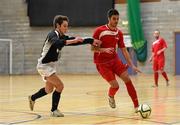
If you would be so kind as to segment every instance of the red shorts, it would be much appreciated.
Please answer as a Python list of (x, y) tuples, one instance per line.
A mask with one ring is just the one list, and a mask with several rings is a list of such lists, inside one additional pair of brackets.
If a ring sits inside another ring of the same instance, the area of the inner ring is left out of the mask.
[(128, 66), (127, 64), (123, 64), (122, 61), (117, 58), (110, 61), (111, 62), (104, 63), (100, 63), (96, 64), (96, 67), (98, 71), (104, 79), (108, 81), (108, 82), (114, 80), (115, 80), (115, 75), (116, 75), (120, 76), (123, 72), (127, 70)]
[(154, 60), (153, 63), (153, 69), (154, 71), (163, 70), (164, 69), (165, 61), (163, 60)]

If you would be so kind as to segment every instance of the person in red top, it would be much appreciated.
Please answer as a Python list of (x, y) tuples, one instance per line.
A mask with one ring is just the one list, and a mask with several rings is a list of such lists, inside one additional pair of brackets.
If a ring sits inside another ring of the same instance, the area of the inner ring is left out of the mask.
[(149, 60), (151, 62), (153, 59), (153, 65), (154, 75), (155, 85), (152, 86), (154, 87), (158, 87), (158, 71), (160, 71), (165, 79), (166, 81), (166, 85), (169, 86), (169, 80), (165, 71), (164, 72), (165, 58), (164, 51), (165, 51), (167, 47), (166, 43), (164, 39), (160, 37), (160, 32), (159, 30), (155, 30), (154, 32), (154, 36), (156, 40), (153, 42), (152, 47), (152, 54)]
[[(129, 65), (134, 71), (139, 72), (141, 71), (132, 63), (132, 62), (124, 44), (123, 38), (123, 34), (117, 27), (117, 26), (119, 19), (119, 14), (117, 10), (115, 9), (110, 9), (107, 14), (108, 18), (108, 24), (106, 25), (101, 26), (97, 28), (96, 29), (93, 35), (93, 38), (101, 41), (102, 42), (100, 46), (98, 47), (92, 46), (92, 50), (94, 51), (94, 62), (96, 65), (97, 69), (100, 74), (109, 84), (110, 85), (108, 93), (109, 99), (109, 104), (111, 108), (115, 108), (116, 106), (114, 97), (119, 88), (119, 86), (118, 82), (115, 77), (115, 75), (116, 75), (121, 78), (124, 82), (127, 88), (128, 93), (132, 100), (134, 105), (135, 111), (135, 112), (139, 111), (137, 110), (139, 105), (138, 98), (136, 92), (136, 91), (128, 74), (127, 69)], [(119, 49), (120, 48), (128, 64), (123, 64), (121, 60), (119, 59), (117, 54), (116, 52), (116, 48), (117, 44)]]

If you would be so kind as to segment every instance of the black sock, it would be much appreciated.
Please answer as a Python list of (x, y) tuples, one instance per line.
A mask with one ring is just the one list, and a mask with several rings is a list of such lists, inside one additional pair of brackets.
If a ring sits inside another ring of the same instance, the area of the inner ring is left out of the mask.
[(44, 96), (47, 95), (46, 90), (45, 92), (45, 88), (41, 88), (39, 91), (31, 96), (32, 101), (34, 101), (39, 98)]
[(52, 107), (51, 111), (53, 112), (54, 111), (58, 108), (59, 100), (60, 100), (61, 92), (54, 91), (52, 97)]

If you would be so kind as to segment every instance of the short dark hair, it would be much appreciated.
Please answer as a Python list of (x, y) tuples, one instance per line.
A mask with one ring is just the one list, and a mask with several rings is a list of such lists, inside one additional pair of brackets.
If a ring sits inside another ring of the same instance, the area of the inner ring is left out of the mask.
[(70, 22), (69, 21), (69, 20), (67, 16), (60, 15), (56, 15), (54, 18), (53, 23), (54, 28), (58, 27), (57, 26), (57, 24), (61, 25), (63, 22), (64, 21)]
[(109, 18), (110, 18), (114, 15), (119, 15), (119, 12), (115, 9), (110, 9), (109, 11), (108, 9), (107, 16)]
[(158, 29), (156, 29), (154, 30), (159, 32), (160, 35), (160, 30)]

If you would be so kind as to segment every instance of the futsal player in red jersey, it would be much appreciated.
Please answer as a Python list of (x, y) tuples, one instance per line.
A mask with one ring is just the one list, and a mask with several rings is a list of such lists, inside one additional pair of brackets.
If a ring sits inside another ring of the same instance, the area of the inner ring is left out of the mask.
[[(91, 47), (94, 52), (94, 62), (98, 71), (100, 74), (109, 84), (110, 85), (108, 93), (109, 98), (109, 104), (111, 108), (116, 108), (115, 98), (114, 97), (119, 88), (119, 86), (118, 82), (115, 77), (115, 75), (116, 75), (122, 79), (126, 86), (128, 93), (132, 100), (134, 105), (135, 111), (136, 112), (139, 105), (138, 98), (136, 92), (136, 91), (128, 74), (127, 69), (130, 66), (134, 71), (139, 72), (141, 71), (133, 64), (128, 52), (124, 44), (123, 38), (123, 34), (122, 33), (117, 27), (119, 19), (119, 14), (117, 10), (115, 9), (110, 9), (107, 14), (108, 18), (108, 24), (106, 25), (101, 26), (97, 28), (96, 29), (93, 35), (93, 38), (96, 39), (100, 40), (102, 42), (100, 46), (101, 47)], [(116, 48), (117, 44), (119, 49), (120, 48), (128, 64), (123, 64), (121, 60), (119, 59), (117, 54), (116, 52)]]
[(166, 85), (169, 86), (169, 80), (167, 75), (165, 71), (164, 70), (165, 62), (165, 58), (164, 51), (166, 50), (167, 46), (167, 45), (164, 39), (160, 37), (160, 32), (159, 30), (155, 30), (154, 32), (154, 36), (156, 40), (153, 42), (152, 47), (152, 54), (149, 60), (151, 62), (153, 59), (153, 65), (154, 75), (155, 85), (152, 86), (154, 87), (158, 87), (158, 79), (159, 75), (158, 72), (162, 72), (161, 73), (165, 79), (166, 81)]

